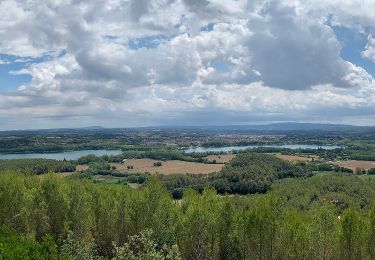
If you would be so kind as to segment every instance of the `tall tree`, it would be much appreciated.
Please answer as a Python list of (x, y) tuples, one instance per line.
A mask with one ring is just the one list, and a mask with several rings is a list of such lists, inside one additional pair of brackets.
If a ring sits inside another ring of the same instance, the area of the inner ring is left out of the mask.
[(349, 207), (343, 214), (341, 218), (341, 245), (342, 243), (341, 252), (342, 258), (350, 260), (358, 259), (362, 259), (363, 255), (363, 249), (364, 241), (363, 236), (364, 222), (360, 214), (352, 207)]

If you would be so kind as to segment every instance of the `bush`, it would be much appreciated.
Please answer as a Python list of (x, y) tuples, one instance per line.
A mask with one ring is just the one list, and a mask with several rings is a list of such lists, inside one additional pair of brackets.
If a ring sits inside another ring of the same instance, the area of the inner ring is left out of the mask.
[(159, 162), (155, 162), (154, 165), (155, 167), (159, 167), (162, 166), (162, 162), (158, 161)]
[(0, 259), (5, 259), (57, 259), (57, 249), (55, 244), (50, 236), (44, 236), (42, 244), (32, 240), (25, 239), (20, 236), (15, 232), (9, 228), (5, 226), (0, 228)]
[(356, 168), (355, 173), (357, 175), (365, 175), (366, 174), (366, 170), (361, 168)]

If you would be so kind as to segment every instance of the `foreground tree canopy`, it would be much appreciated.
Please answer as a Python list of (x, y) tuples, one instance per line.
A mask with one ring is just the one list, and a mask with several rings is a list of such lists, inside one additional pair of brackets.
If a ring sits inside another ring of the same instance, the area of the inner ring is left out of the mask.
[[(375, 259), (375, 207), (362, 207), (360, 203), (370, 201), (367, 194), (360, 194), (341, 209), (335, 205), (345, 194), (345, 190), (336, 190), (336, 199), (327, 200), (322, 189), (319, 194), (316, 189), (294, 190), (293, 181), (286, 181), (284, 194), (282, 184), (278, 184), (266, 194), (242, 196), (219, 196), (213, 188), (204, 189), (202, 195), (191, 189), (186, 190), (182, 200), (173, 200), (171, 194), (157, 178), (151, 178), (142, 189), (134, 190), (122, 185), (98, 185), (85, 180), (69, 179), (52, 174), (41, 177), (7, 173), (0, 175), (0, 217), (1, 230), (0, 253), (3, 259), (16, 259), (20, 257), (24, 259), (133, 259)], [(334, 176), (329, 178), (316, 176), (312, 178), (312, 183), (324, 182), (328, 185), (337, 181)], [(343, 185), (349, 185), (355, 177), (338, 177)], [(315, 204), (310, 201), (311, 197), (320, 202)], [(311, 191), (316, 192), (316, 196), (307, 196)], [(296, 181), (307, 182), (310, 178)], [(308, 187), (307, 183), (300, 187)]]

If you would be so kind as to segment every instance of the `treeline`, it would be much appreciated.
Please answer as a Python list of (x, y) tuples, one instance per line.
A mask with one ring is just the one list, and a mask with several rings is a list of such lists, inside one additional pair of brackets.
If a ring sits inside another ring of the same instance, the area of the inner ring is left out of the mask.
[(285, 198), (276, 192), (264, 195), (221, 197), (212, 189), (205, 189), (201, 195), (192, 190), (185, 191), (182, 201), (174, 201), (168, 191), (155, 179), (150, 180), (143, 190), (134, 190), (118, 185), (96, 185), (86, 181), (71, 180), (49, 175), (44, 178), (28, 177), (15, 174), (1, 174), (0, 181), (0, 223), (4, 228), (0, 229), (0, 254), (3, 259), (12, 259), (29, 255), (29, 259), (96, 259), (100, 257), (107, 259), (299, 259), (375, 259), (375, 207), (363, 212), (357, 210), (353, 204), (340, 213), (333, 202), (326, 200), (318, 207), (302, 210), (297, 207), (285, 207)]
[(360, 148), (354, 149), (350, 147), (344, 149), (322, 150), (315, 150), (309, 149), (297, 150), (281, 151), (282, 153), (289, 154), (300, 154), (298, 153), (307, 154), (312, 154), (318, 156), (323, 159), (328, 160), (362, 160), (375, 161), (375, 148), (369, 149), (371, 150), (367, 150), (364, 148)]
[(66, 178), (76, 179), (80, 179), (91, 180), (95, 183), (100, 183), (100, 181), (98, 181), (97, 176), (105, 176), (118, 177), (117, 182), (114, 183), (125, 185), (132, 184), (143, 184), (147, 182), (147, 181), (151, 176), (151, 174), (147, 173), (130, 173), (132, 174), (123, 173), (111, 170), (100, 170), (100, 171), (93, 172), (95, 173), (89, 171), (80, 173), (77, 173)]
[(119, 163), (126, 159), (138, 159), (147, 158), (161, 161), (174, 160), (188, 161), (192, 162), (211, 163), (204, 157), (214, 153), (195, 153), (187, 154), (180, 150), (174, 149), (168, 149), (160, 148), (158, 149), (153, 149), (144, 151), (138, 150), (128, 151), (130, 150), (124, 151), (118, 155), (105, 155), (101, 156), (89, 155), (81, 157), (77, 160), (78, 164), (88, 164), (94, 162), (101, 161), (105, 161), (111, 163)]
[(104, 133), (88, 131), (60, 130), (55, 131), (53, 130), (40, 130), (36, 131), (13, 131), (0, 133), (0, 153), (48, 153), (68, 151), (79, 150), (115, 149), (121, 149), (124, 145), (124, 143), (117, 139), (118, 135), (112, 135), (108, 136)]
[(45, 174), (51, 172), (74, 172), (76, 168), (76, 163), (73, 161), (60, 161), (49, 159), (15, 159), (11, 160), (0, 160), (0, 172), (14, 172), (18, 173), (34, 175)]
[(184, 189), (188, 188), (192, 188), (200, 192), (206, 187), (212, 187), (220, 194), (241, 194), (264, 193), (269, 189), (272, 183), (276, 180), (286, 178), (300, 178), (312, 176), (312, 171), (306, 167), (297, 165), (280, 159), (268, 154), (262, 154), (251, 152), (239, 153), (235, 158), (228, 162), (220, 172), (207, 175), (161, 175), (160, 177), (163, 183), (172, 193), (175, 198), (181, 198)]
[(54, 153), (67, 151), (90, 150), (113, 149), (121, 149), (123, 145), (115, 143), (104, 142), (93, 143), (86, 138), (85, 139), (77, 138), (78, 139), (71, 138), (66, 141), (70, 143), (61, 144), (62, 142), (60, 138), (52, 139), (53, 138), (48, 139), (40, 137), (34, 137), (36, 138), (28, 137), (10, 138), (2, 139), (0, 136), (0, 152), (3, 153)]
[(352, 139), (345, 140), (345, 141), (347, 148), (345, 152), (347, 153), (347, 158), (354, 160), (362, 160), (375, 161), (375, 144), (373, 136), (369, 136), (367, 137), (365, 136), (358, 140)]
[(326, 162), (318, 161), (312, 160), (314, 161), (309, 161), (303, 162), (305, 161), (296, 162), (297, 165), (303, 167), (304, 167), (312, 171), (329, 171), (338, 172), (352, 174), (355, 172), (352, 169), (336, 165), (335, 164)]
[(330, 150), (320, 149), (289, 149), (285, 148), (265, 147), (261, 147), (253, 149), (253, 151), (258, 152), (280, 153), (290, 155), (314, 155), (324, 160), (362, 160), (375, 161), (375, 147), (366, 147), (363, 146), (359, 147), (353, 147), (339, 148)]
[(352, 152), (350, 155), (350, 159), (355, 160), (360, 160), (375, 161), (375, 150), (373, 151), (365, 152), (363, 151), (357, 152)]

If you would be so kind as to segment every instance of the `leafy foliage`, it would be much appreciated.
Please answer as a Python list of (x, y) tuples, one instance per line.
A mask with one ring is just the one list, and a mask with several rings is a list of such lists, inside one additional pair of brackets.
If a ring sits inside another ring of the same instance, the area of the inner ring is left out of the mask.
[(46, 236), (41, 243), (28, 239), (22, 237), (8, 227), (4, 226), (0, 228), (0, 259), (28, 259), (32, 260), (39, 259), (37, 260), (48, 259), (58, 259), (57, 250), (56, 246), (50, 237)]
[[(282, 161), (272, 156), (253, 153), (242, 153), (224, 167), (223, 171), (215, 175), (190, 175), (186, 178), (171, 178), (167, 183), (163, 177), (148, 177), (147, 183), (140, 189), (132, 189), (124, 185), (96, 185), (90, 181), (77, 178), (62, 178), (53, 173), (41, 177), (10, 173), (0, 174), (0, 238), (0, 258), (11, 259), (212, 259), (373, 259), (375, 255), (375, 204), (375, 182), (371, 179), (340, 173), (332, 175), (317, 175), (312, 177), (307, 167)], [(217, 192), (241, 192), (240, 186), (257, 194), (222, 196)], [(182, 200), (174, 200), (168, 190), (178, 187), (183, 195)], [(95, 162), (94, 169), (104, 166)], [(196, 189), (182, 189), (191, 185)], [(163, 183), (172, 185), (163, 187)]]
[(220, 174), (214, 175), (211, 176), (211, 181), (219, 193), (236, 193), (240, 194), (255, 193), (262, 193), (266, 192), (274, 180), (292, 177), (304, 177), (312, 175), (312, 173), (305, 169), (294, 165), (271, 155), (255, 153), (244, 153), (238, 155), (227, 164), (223, 169)]
[(305, 167), (296, 165), (277, 158), (275, 156), (250, 152), (238, 154), (235, 158), (225, 165), (221, 172), (210, 174), (208, 177), (204, 175), (177, 175), (161, 176), (161, 180), (168, 189), (171, 190), (175, 198), (181, 197), (183, 189), (188, 188), (193, 188), (201, 193), (205, 187), (213, 187), (221, 194), (240, 194), (265, 193), (270, 187), (273, 182), (278, 179), (289, 178), (299, 178), (311, 176), (313, 172)]
[(375, 182), (370, 179), (365, 179), (351, 175), (335, 174), (331, 175), (319, 175), (300, 180), (290, 179), (281, 180), (275, 183), (272, 187), (272, 191), (283, 199), (285, 206), (296, 208), (302, 210), (309, 210), (315, 207), (319, 207), (327, 202), (334, 204), (338, 213), (342, 212), (351, 205), (355, 205), (358, 209), (367, 210), (375, 199)]
[(129, 237), (127, 242), (121, 247), (115, 247), (116, 253), (114, 260), (128, 260), (149, 259), (179, 260), (181, 259), (179, 251), (177, 245), (173, 245), (169, 248), (167, 245), (163, 245), (158, 251), (156, 242), (154, 242), (152, 237), (153, 233), (151, 229), (145, 229), (147, 230), (141, 231), (139, 235), (134, 235)]
[(76, 164), (72, 161), (60, 161), (48, 159), (15, 159), (13, 160), (0, 160), (0, 172), (7, 172), (5, 171), (14, 172), (18, 172), (18, 173), (35, 175), (44, 174), (50, 172), (74, 172), (76, 168)]

